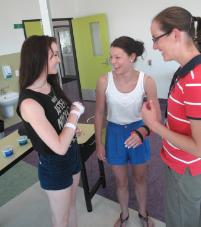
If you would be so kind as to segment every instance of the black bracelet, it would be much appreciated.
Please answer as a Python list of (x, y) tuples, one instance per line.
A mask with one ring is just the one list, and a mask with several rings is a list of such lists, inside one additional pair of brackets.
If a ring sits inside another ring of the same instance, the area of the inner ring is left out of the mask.
[(134, 131), (139, 137), (142, 143), (143, 143), (144, 139), (143, 135), (141, 134), (142, 133), (137, 130), (134, 130)]
[(145, 128), (146, 132), (147, 130), (147, 135), (145, 136), (149, 136), (151, 132), (151, 131), (148, 126), (144, 125), (140, 126), (144, 128)]

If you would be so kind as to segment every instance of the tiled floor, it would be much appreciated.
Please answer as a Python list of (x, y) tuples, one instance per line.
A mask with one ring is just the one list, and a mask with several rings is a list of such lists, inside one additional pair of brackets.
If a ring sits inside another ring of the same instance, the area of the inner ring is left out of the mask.
[[(35, 226), (43, 227), (47, 227), (52, 226), (50, 222), (51, 218), (47, 199), (46, 195), (40, 188), (39, 183), (36, 183), (21, 194), (10, 201), (6, 204), (0, 208), (0, 226), (5, 227), (37, 227)], [(92, 201), (93, 203), (93, 211), (89, 213), (86, 209), (83, 192), (82, 188), (78, 188), (77, 199), (78, 225), (80, 227), (112, 227), (119, 216), (119, 207), (117, 203), (96, 194)], [(130, 216), (129, 220), (127, 224), (128, 227), (141, 227), (136, 211), (129, 209)], [(165, 224), (157, 220), (154, 219), (155, 227), (165, 227)]]

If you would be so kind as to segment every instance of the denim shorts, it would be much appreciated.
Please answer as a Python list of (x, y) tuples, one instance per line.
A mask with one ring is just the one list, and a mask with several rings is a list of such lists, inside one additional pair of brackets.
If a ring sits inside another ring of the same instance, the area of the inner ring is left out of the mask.
[(142, 144), (141, 144), (135, 148), (129, 148), (129, 149), (125, 147), (124, 143), (126, 140), (130, 135), (133, 130), (137, 129), (142, 125), (144, 124), (142, 120), (136, 122), (124, 125), (121, 125), (110, 122), (109, 121), (107, 125), (106, 136), (106, 144), (105, 142), (106, 150), (106, 157), (109, 164), (112, 165), (139, 164), (143, 164), (149, 160), (150, 160), (150, 144), (148, 138), (145, 138)]
[(74, 175), (80, 172), (81, 168), (80, 157), (78, 145), (75, 141), (74, 144), (73, 142), (65, 155), (60, 155), (56, 154), (50, 155), (39, 154), (38, 174), (41, 187), (46, 190), (59, 190), (64, 189), (72, 185), (73, 181), (73, 175)]

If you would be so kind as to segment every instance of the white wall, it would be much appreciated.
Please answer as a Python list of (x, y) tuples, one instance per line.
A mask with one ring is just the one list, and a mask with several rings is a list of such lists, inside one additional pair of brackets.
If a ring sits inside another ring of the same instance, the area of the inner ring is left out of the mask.
[[(53, 18), (78, 17), (99, 13), (106, 13), (108, 20), (110, 41), (122, 35), (127, 35), (143, 41), (145, 42), (146, 53), (144, 55), (144, 60), (140, 59), (136, 65), (137, 68), (143, 70), (148, 74), (154, 77), (157, 83), (158, 91), (158, 96), (161, 98), (166, 98), (170, 80), (176, 68), (178, 67), (176, 63), (172, 62), (165, 63), (162, 58), (159, 52), (153, 51), (151, 37), (149, 29), (151, 20), (156, 13), (165, 8), (172, 5), (176, 5), (184, 7), (190, 11), (193, 15), (201, 16), (201, 0), (195, 0), (188, 1), (180, 0), (154, 0), (150, 1), (144, 0), (122, 0), (124, 1), (116, 0), (50, 0), (51, 14)], [(13, 29), (13, 23), (21, 23), (21, 19), (33, 19), (40, 18), (40, 13), (38, 0), (1, 0), (0, 15), (1, 40), (0, 45), (0, 55), (19, 52), (24, 38), (23, 29)], [(152, 65), (148, 66), (148, 60), (152, 60)]]
[(22, 19), (28, 18), (36, 18), (40, 17), (39, 6), (38, 2), (36, 1), (19, 0), (2, 0), (0, 6), (0, 35), (1, 39), (0, 46), (0, 55), (8, 54), (13, 53), (19, 52), (20, 48), (21, 48), (22, 40), (24, 40), (24, 34), (22, 29), (14, 29), (14, 24), (16, 24), (21, 23)]

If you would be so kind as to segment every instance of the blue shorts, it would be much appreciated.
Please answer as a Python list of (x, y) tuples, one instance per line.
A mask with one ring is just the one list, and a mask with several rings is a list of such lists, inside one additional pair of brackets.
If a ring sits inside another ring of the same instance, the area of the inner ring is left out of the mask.
[(121, 125), (110, 122), (109, 121), (107, 125), (106, 136), (106, 144), (105, 142), (106, 150), (106, 156), (107, 160), (110, 165), (124, 165), (129, 163), (130, 164), (143, 164), (149, 160), (150, 160), (150, 144), (147, 138), (146, 139), (145, 138), (143, 143), (135, 148), (129, 148), (129, 149), (125, 147), (124, 143), (126, 140), (130, 135), (133, 130), (137, 129), (142, 125), (144, 124), (142, 120), (126, 125)]
[(77, 142), (74, 142), (69, 149), (65, 155), (47, 155), (39, 154), (38, 174), (41, 187), (46, 190), (59, 190), (64, 189), (72, 185), (73, 181), (73, 175), (74, 175), (80, 172), (81, 168), (81, 166), (79, 150)]

